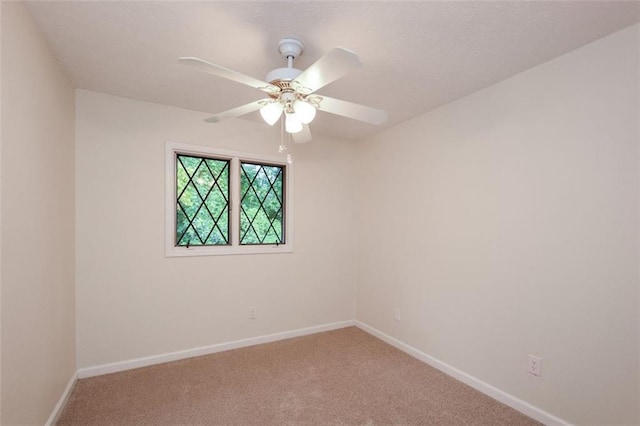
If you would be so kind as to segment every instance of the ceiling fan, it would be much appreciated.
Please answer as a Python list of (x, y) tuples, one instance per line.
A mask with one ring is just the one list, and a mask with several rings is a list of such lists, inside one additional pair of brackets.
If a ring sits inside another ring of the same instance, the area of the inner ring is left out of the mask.
[(284, 129), (292, 135), (294, 142), (306, 142), (312, 139), (308, 125), (314, 118), (318, 110), (376, 125), (383, 123), (388, 118), (385, 111), (321, 95), (314, 94), (316, 91), (341, 77), (362, 64), (355, 53), (343, 48), (335, 47), (304, 71), (294, 68), (293, 61), (302, 54), (304, 47), (299, 40), (292, 38), (282, 38), (278, 44), (278, 51), (287, 61), (287, 67), (274, 69), (267, 74), (265, 81), (260, 80), (195, 57), (180, 57), (179, 62), (205, 72), (256, 88), (266, 93), (268, 97), (214, 115), (204, 121), (215, 123), (225, 119), (239, 117), (259, 110), (262, 117), (267, 124), (273, 125), (284, 115)]

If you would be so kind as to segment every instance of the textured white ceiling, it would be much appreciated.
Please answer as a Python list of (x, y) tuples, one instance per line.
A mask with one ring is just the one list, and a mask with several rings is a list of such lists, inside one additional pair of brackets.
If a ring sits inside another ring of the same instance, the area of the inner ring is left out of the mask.
[(254, 2), (49, 1), (29, 2), (29, 7), (75, 87), (205, 112), (216, 113), (262, 98), (262, 92), (179, 65), (178, 56), (195, 56), (261, 79), (272, 69), (286, 65), (276, 48), (278, 40), (286, 35), (296, 37), (305, 44), (305, 52), (294, 64), (303, 70), (332, 47), (341, 46), (357, 52), (365, 65), (317, 93), (388, 110), (390, 120), (381, 126), (374, 126), (327, 114), (319, 114), (311, 126), (313, 133), (350, 139), (363, 137), (445, 104), (630, 25), (640, 20), (640, 3), (633, 1), (512, 1), (349, 2), (314, 1)]

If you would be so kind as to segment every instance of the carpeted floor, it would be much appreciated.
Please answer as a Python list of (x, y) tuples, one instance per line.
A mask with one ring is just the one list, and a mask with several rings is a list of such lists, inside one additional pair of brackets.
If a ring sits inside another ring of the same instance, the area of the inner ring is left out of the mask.
[(539, 423), (434, 369), (355, 327), (343, 329), (102, 376), (79, 380), (58, 421), (58, 425), (338, 425), (535, 425)]

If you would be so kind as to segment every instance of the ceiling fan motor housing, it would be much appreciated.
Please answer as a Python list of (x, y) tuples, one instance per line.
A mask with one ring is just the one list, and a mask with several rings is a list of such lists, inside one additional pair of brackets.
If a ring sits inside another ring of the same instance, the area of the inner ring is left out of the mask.
[(269, 72), (266, 77), (266, 81), (272, 84), (277, 85), (276, 83), (282, 81), (291, 81), (298, 77), (303, 71), (295, 68), (278, 68)]

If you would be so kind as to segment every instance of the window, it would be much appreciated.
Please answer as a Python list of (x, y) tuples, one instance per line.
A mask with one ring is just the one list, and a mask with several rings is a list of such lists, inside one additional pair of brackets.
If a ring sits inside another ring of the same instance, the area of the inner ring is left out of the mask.
[(177, 153), (175, 162), (176, 166), (176, 245), (180, 246), (225, 245), (229, 244), (229, 171), (230, 161), (191, 156)]
[(283, 181), (285, 170), (285, 166), (258, 164), (241, 161), (240, 174), (241, 187), (240, 216), (240, 244), (284, 244), (284, 224)]
[(291, 165), (287, 164), (284, 158), (259, 155), (167, 142), (166, 151), (166, 257), (186, 256), (292, 252), (291, 220)]

